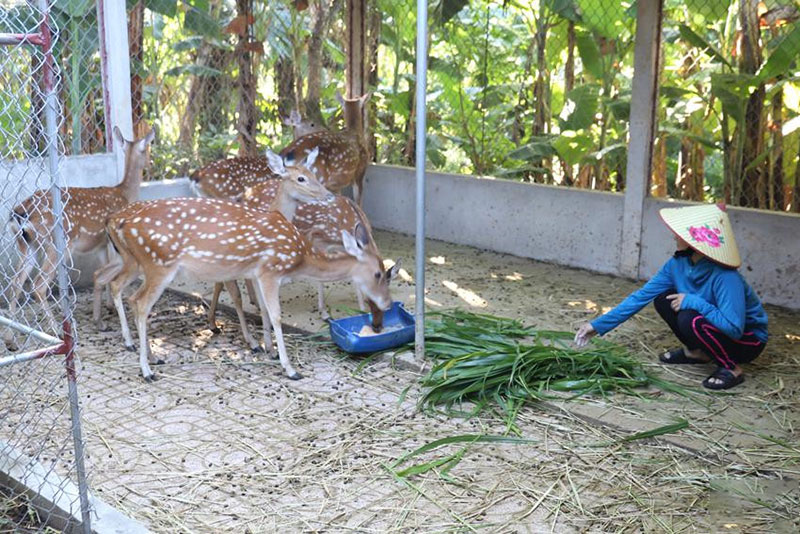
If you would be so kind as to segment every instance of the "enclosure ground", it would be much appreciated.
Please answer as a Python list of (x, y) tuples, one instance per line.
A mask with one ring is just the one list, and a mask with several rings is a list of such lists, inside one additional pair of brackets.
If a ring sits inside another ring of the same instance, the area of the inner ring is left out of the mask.
[[(151, 347), (168, 362), (155, 368), (161, 379), (150, 385), (140, 379), (136, 354), (125, 351), (111, 311), (104, 312), (112, 328), (102, 333), (90, 321), (90, 294), (81, 291), (77, 305), (81, 348), (80, 388), (92, 486), (101, 498), (158, 532), (441, 532), (481, 530), (495, 532), (796, 532), (800, 526), (800, 450), (797, 446), (800, 421), (800, 314), (769, 307), (772, 340), (765, 354), (746, 369), (747, 381), (730, 395), (706, 395), (698, 384), (711, 369), (665, 368), (654, 363), (657, 352), (673, 343), (652, 309), (644, 312), (609, 336), (631, 347), (641, 360), (668, 377), (700, 392), (689, 398), (650, 391), (640, 398), (620, 396), (529, 406), (518, 415), (518, 434), (532, 444), (454, 444), (440, 447), (393, 468), (400, 456), (436, 439), (465, 434), (503, 434), (508, 430), (501, 417), (489, 414), (467, 420), (418, 412), (418, 375), (385, 361), (343, 356), (329, 344), (297, 333), (287, 336), (291, 355), (305, 379), (288, 381), (277, 362), (261, 356), (254, 362), (243, 349), (234, 315), (221, 314), (222, 334), (213, 335), (204, 322), (205, 311), (196, 295), (208, 297), (211, 288), (185, 279), (174, 286), (188, 294), (171, 292), (162, 297), (151, 320)], [(455, 307), (515, 317), (542, 328), (568, 329), (621, 299), (638, 283), (438, 242), (429, 242), (428, 309)], [(298, 282), (283, 289), (284, 322), (307, 331), (325, 331), (314, 310), (314, 288)], [(626, 435), (670, 423), (682, 416), (691, 426), (680, 433), (649, 440), (609, 444)], [(416, 463), (444, 458), (464, 449), (462, 460), (449, 471), (402, 477), (396, 474)], [(413, 258), (413, 238), (380, 232), (376, 237), (386, 257)], [(349, 285), (335, 283), (327, 290), (334, 317), (356, 304)], [(396, 298), (413, 304), (414, 288), (406, 271), (393, 290)]]

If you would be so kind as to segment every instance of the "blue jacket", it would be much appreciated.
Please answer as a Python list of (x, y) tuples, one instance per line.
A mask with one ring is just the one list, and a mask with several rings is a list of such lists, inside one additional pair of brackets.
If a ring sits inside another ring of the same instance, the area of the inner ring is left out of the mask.
[(689, 256), (676, 254), (641, 288), (630, 295), (612, 310), (591, 322), (594, 329), (601, 335), (613, 329), (636, 313), (662, 293), (669, 291), (686, 294), (680, 310), (692, 309), (700, 313), (713, 325), (732, 339), (740, 339), (745, 332), (752, 332), (761, 341), (766, 343), (768, 338), (767, 317), (758, 297), (736, 269), (728, 268), (704, 258), (693, 265)]

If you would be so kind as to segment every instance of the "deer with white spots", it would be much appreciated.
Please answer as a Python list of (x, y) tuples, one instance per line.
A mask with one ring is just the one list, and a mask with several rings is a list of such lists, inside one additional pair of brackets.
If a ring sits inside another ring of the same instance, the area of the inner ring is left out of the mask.
[[(149, 162), (149, 148), (156, 135), (156, 128), (142, 138), (129, 141), (124, 138), (119, 128), (115, 127), (113, 133), (115, 140), (124, 147), (125, 167), (123, 181), (115, 187), (70, 187), (64, 195), (64, 215), (68, 251), (72, 253), (96, 254), (104, 265), (108, 263), (107, 244), (105, 228), (106, 218), (138, 198), (144, 169)], [(18, 296), (36, 263), (37, 252), (41, 248), (44, 256), (39, 273), (31, 286), (50, 320), (54, 318), (46, 302), (50, 285), (55, 274), (58, 259), (52, 231), (54, 220), (50, 207), (51, 197), (50, 192), (40, 190), (14, 208), (11, 214), (11, 226), (18, 235), (17, 242), (21, 257), (21, 263), (17, 270), (18, 274), (13, 283), (9, 308), (12, 313), (16, 310)], [(94, 285), (94, 320), (100, 324), (100, 306), (102, 285)]]
[[(265, 343), (272, 354), (270, 324), (274, 327), (280, 361), (288, 377), (292, 379), (302, 378), (289, 361), (282, 334), (279, 290), (282, 283), (299, 278), (323, 281), (352, 279), (379, 310), (386, 310), (392, 305), (387, 284), (382, 283), (383, 267), (365, 249), (363, 226), (359, 225), (350, 232), (342, 231), (342, 244), (347, 254), (334, 260), (313, 250), (310, 242), (280, 212), (260, 212), (229, 201), (197, 198), (186, 198), (154, 201), (132, 204), (109, 219), (107, 229), (114, 244), (122, 255), (125, 267), (111, 282), (115, 300), (121, 288), (137, 269), (144, 273), (144, 282), (130, 299), (135, 316), (139, 337), (139, 355), (142, 374), (147, 382), (155, 379), (149, 365), (150, 353), (147, 340), (146, 319), (154, 303), (179, 270), (183, 269), (201, 279), (212, 281), (225, 281), (238, 278), (253, 278), (256, 282), (260, 301)], [(161, 221), (167, 228), (155, 226), (155, 221)]]
[(300, 159), (310, 150), (319, 147), (320, 153), (314, 171), (326, 187), (333, 192), (339, 192), (349, 185), (353, 187), (354, 199), (360, 207), (362, 203), (363, 179), (369, 159), (369, 151), (365, 131), (367, 104), (369, 93), (354, 99), (346, 99), (337, 93), (337, 97), (342, 105), (345, 122), (345, 128), (339, 132), (323, 131), (316, 132), (297, 138), (280, 153), (283, 154), (293, 153)]
[[(324, 188), (308, 169), (316, 156), (316, 151), (312, 151), (301, 164), (293, 164), (288, 167), (280, 156), (268, 150), (267, 155), (274, 173), (282, 178), (274, 180), (277, 185), (276, 195), (270, 209), (281, 213), (290, 221), (300, 202), (312, 203), (316, 201), (331, 201), (334, 195)], [(182, 237), (184, 231), (189, 231), (199, 223), (219, 224), (223, 229), (232, 225), (216, 217), (199, 216), (195, 207), (186, 212), (179, 208), (172, 207), (167, 211), (171, 214), (179, 212), (180, 224), (171, 220), (153, 219), (147, 216), (140, 220), (153, 226), (140, 236), (139, 229), (133, 228), (131, 242), (144, 247), (144, 252), (156, 258), (153, 246), (145, 243), (148, 235), (160, 243), (166, 244), (174, 236)], [(112, 264), (98, 270), (95, 275), (98, 284), (110, 284), (115, 306), (119, 315), (124, 342), (128, 350), (135, 351), (134, 343), (129, 330), (121, 295), (124, 289), (141, 271), (139, 263), (126, 257), (126, 252), (130, 246), (124, 242), (119, 246), (110, 233), (113, 243), (123, 258), (123, 262)], [(226, 280), (224, 284), (232, 295), (243, 336), (253, 352), (262, 352), (260, 345), (249, 333), (238, 289), (235, 280)], [(208, 239), (217, 239), (217, 232), (205, 232)], [(244, 238), (229, 238), (230, 242), (247, 240)], [(171, 247), (177, 250), (179, 245), (172, 242)], [(133, 220), (139, 223), (138, 217)]]
[[(342, 249), (341, 231), (349, 231), (359, 225), (364, 229), (362, 240), (368, 253), (377, 259), (378, 264), (383, 265), (380, 252), (372, 235), (372, 229), (364, 212), (350, 199), (341, 195), (334, 195), (332, 201), (299, 204), (293, 218), (287, 217), (312, 244), (313, 249), (333, 258), (347, 253)], [(244, 192), (243, 205), (258, 210), (273, 210), (280, 193), (280, 181), (270, 180), (249, 188)], [(208, 312), (209, 327), (214, 331), (218, 331), (215, 318), (215, 311), (222, 285), (217, 283)], [(323, 319), (328, 320), (329, 316), (324, 300), (323, 284), (318, 282), (318, 309)], [(381, 331), (383, 317), (381, 311), (370, 305), (372, 313), (372, 326), (375, 331)], [(399, 268), (399, 259), (392, 268), (384, 271), (383, 276), (387, 283)], [(366, 310), (363, 296), (357, 287), (356, 293), (360, 309)], [(238, 297), (232, 295), (236, 303)]]
[[(239, 157), (216, 160), (194, 171), (190, 176), (190, 183), (196, 195), (200, 197), (235, 200), (240, 198), (245, 189), (267, 180), (280, 178), (271, 169), (268, 159), (262, 156), (256, 157)], [(292, 111), (289, 118), (283, 121), (285, 125), (293, 126), (295, 138), (325, 129), (311, 121), (303, 120), (297, 111)], [(306, 157), (307, 153), (301, 156)]]

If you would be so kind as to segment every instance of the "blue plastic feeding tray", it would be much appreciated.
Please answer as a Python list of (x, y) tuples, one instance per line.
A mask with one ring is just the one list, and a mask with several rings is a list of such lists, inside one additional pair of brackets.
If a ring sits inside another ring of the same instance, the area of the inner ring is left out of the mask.
[(407, 311), (400, 302), (395, 301), (390, 309), (384, 312), (383, 330), (379, 334), (363, 335), (358, 334), (366, 324), (371, 327), (371, 313), (364, 314), (333, 320), (329, 323), (331, 336), (334, 342), (344, 351), (355, 354), (376, 352), (389, 349), (403, 345), (412, 341), (415, 336), (415, 323), (414, 316)]

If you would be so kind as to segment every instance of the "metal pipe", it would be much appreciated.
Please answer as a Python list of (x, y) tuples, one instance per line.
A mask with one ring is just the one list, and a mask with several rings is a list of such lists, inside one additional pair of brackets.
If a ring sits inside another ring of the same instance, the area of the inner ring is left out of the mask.
[(64, 353), (64, 344), (59, 340), (58, 344), (40, 349), (12, 355), (0, 359), (0, 368), (10, 365), (29, 361), (45, 357)]
[(45, 98), (45, 133), (49, 170), (52, 181), (50, 192), (54, 222), (53, 229), (54, 244), (57, 250), (63, 252), (57, 264), (57, 275), (59, 291), (59, 301), (62, 309), (64, 343), (66, 350), (65, 362), (72, 427), (72, 434), (75, 452), (76, 470), (81, 507), (82, 525), (85, 534), (92, 534), (87, 480), (84, 462), (84, 450), (82, 437), (77, 387), (74, 365), (74, 351), (70, 286), (66, 262), (68, 252), (63, 215), (62, 182), (59, 169), (57, 106), (57, 90), (55, 82), (55, 65), (52, 50), (52, 38), (49, 17), (49, 0), (39, 0), (38, 3), (42, 16), (40, 31), (43, 38), (42, 51), (44, 56), (43, 71)]
[(415, 312), (415, 357), (418, 362), (422, 363), (425, 351), (425, 329), (424, 325), (425, 307), (425, 183), (426, 145), (426, 93), (427, 71), (427, 41), (428, 23), (427, 0), (417, 0), (416, 80), (416, 150), (415, 154), (416, 174), (416, 266), (415, 279), (416, 289)]
[(41, 341), (52, 344), (61, 344), (63, 340), (50, 335), (13, 320), (0, 316), (0, 325), (8, 327), (24, 334), (35, 338)]
[(42, 35), (38, 33), (26, 33), (22, 34), (14, 33), (0, 33), (0, 45), (7, 45), (30, 44), (40, 46), (43, 44), (42, 39)]

